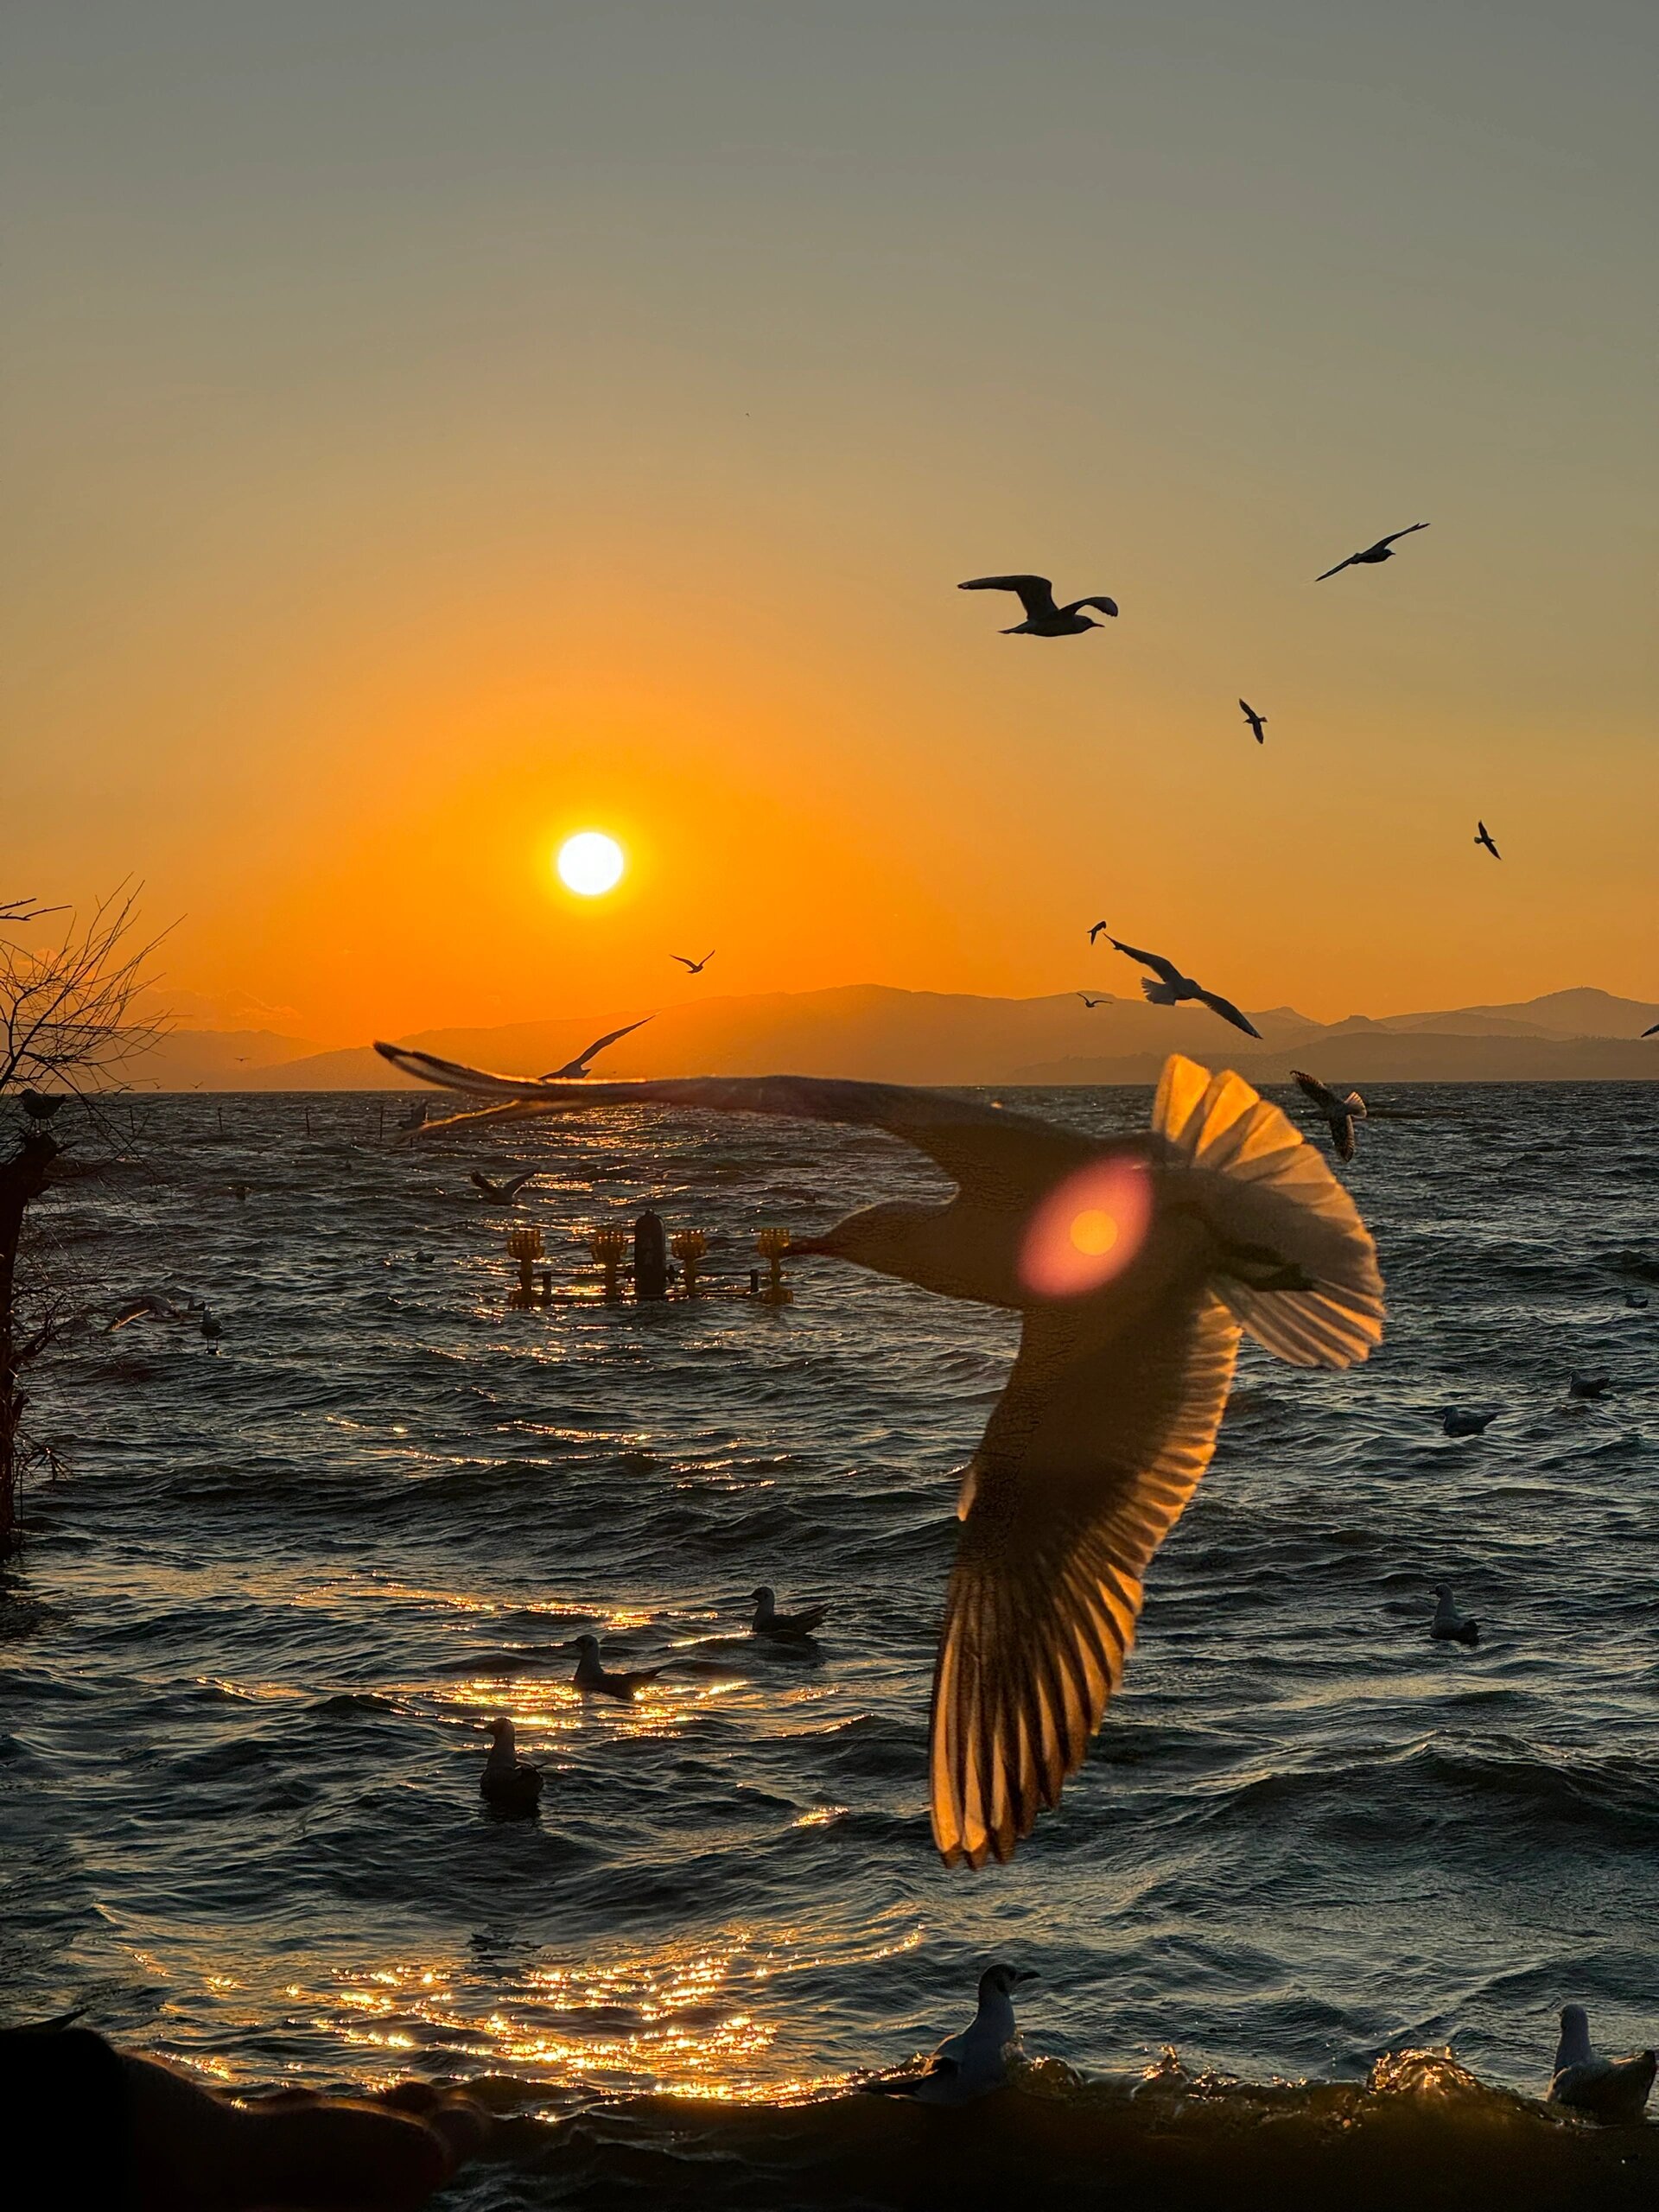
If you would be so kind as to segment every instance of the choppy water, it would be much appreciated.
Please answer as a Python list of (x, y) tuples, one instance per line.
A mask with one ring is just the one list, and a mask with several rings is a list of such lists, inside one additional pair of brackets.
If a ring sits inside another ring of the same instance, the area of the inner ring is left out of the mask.
[[(377, 1147), (375, 1099), (234, 1099), (146, 1103), (132, 1158), (55, 1192), (41, 1217), (58, 1267), (118, 1297), (164, 1283), (207, 1297), (226, 1324), (222, 1349), (153, 1325), (79, 1339), (41, 1371), (41, 1409), (73, 1472), (32, 1492), (27, 1565), (0, 1613), (5, 1667), (0, 1983), (10, 2018), (86, 2004), (92, 2024), (241, 2084), (488, 2075), (512, 2123), (504, 2158), (454, 2192), (467, 2205), (894, 2204), (992, 2201), (1001, 2183), (1149, 2208), (1262, 2202), (1603, 2204), (1659, 2201), (1658, 2128), (1597, 2134), (1538, 2111), (1561, 2001), (1586, 2002), (1599, 2042), (1624, 2050), (1659, 2035), (1653, 1929), (1659, 1885), (1659, 1087), (1404, 1089), (1382, 1098), (1349, 1179), (1382, 1248), (1392, 1317), (1383, 1351), (1350, 1376), (1306, 1376), (1247, 1347), (1214, 1466), (1152, 1572), (1138, 1651), (1092, 1758), (1009, 1868), (946, 1874), (931, 1852), (922, 1787), (933, 1633), (954, 1540), (954, 1485), (1007, 1370), (1010, 1321), (815, 1262), (798, 1271), (799, 1302), (507, 1313), (506, 1221), (541, 1224), (562, 1278), (589, 1280), (572, 1227), (629, 1220), (643, 1200), (717, 1238), (711, 1266), (742, 1276), (760, 1223), (816, 1229), (855, 1202), (933, 1188), (927, 1166), (880, 1135), (787, 1124), (613, 1116), (413, 1153)], [(979, 1966), (1002, 1955), (1043, 1974), (1024, 2006), (1028, 2092), (957, 2114), (844, 2094), (858, 2070), (895, 2063), (963, 2022)], [(480, 1718), (505, 1707), (550, 1779), (538, 1823), (493, 1822), (477, 1797)], [(743, 1596), (760, 1580), (835, 1608), (817, 1658), (753, 1649)], [(569, 1639), (593, 1628), (613, 1662), (677, 1665), (635, 1708), (575, 1695)], [(1027, 1093), (1022, 1106), (1100, 1130), (1144, 1123), (1145, 1092)], [(538, 1161), (546, 1175), (510, 1216), (469, 1189), (467, 1169)], [(1478, 1650), (1433, 1646), (1425, 1624), (1439, 1580), (1484, 1624)], [(1484, 1440), (1448, 1442), (1437, 1414), (1450, 1400), (1505, 1408)], [(1568, 1406), (1569, 1368), (1611, 1369), (1605, 1401)], [(1180, 2059), (1131, 2102), (1128, 2091), (1171, 2044)], [(1385, 2056), (1452, 2045), (1458, 2069)]]

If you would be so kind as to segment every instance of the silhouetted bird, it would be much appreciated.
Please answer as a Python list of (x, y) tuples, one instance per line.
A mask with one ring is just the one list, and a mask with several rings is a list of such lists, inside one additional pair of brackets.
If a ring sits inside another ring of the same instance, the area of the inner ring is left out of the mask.
[(1496, 1413), (1482, 1413), (1465, 1408), (1450, 1408), (1445, 1409), (1443, 1418), (1443, 1433), (1452, 1438), (1465, 1438), (1483, 1433), (1497, 1416)]
[(1611, 1377), (1608, 1373), (1591, 1374), (1574, 1370), (1570, 1373), (1568, 1388), (1570, 1397), (1580, 1400), (1599, 1398), (1605, 1393)]
[(1659, 1034), (1659, 1022), (1656, 1024), (1641, 1033), (1643, 1039), (1652, 1037)]
[(982, 577), (961, 583), (960, 590), (1003, 590), (1018, 595), (1027, 619), (1001, 633), (1053, 637), (1076, 635), (1101, 626), (1081, 610), (1092, 607), (1109, 617), (1116, 617), (1120, 609), (1110, 597), (1101, 595), (1084, 597), (1061, 607), (1056, 603), (1050, 579), (1029, 574)]
[(1261, 1034), (1249, 1020), (1232, 1002), (1199, 985), (1195, 979), (1184, 976), (1175, 964), (1156, 953), (1138, 950), (1109, 937), (1113, 946), (1140, 964), (1154, 970), (1160, 982), (1142, 978), (1141, 989), (1147, 1002), (1168, 1007), (1191, 1000), (1201, 1002), (1245, 1033), (1259, 1039)]
[(1495, 859), (1501, 859), (1501, 855), (1484, 821), (1478, 821), (1478, 833), (1473, 842), (1487, 849)]
[[(476, 1170), (470, 1173), (468, 1180), (486, 1197), (505, 1203), (512, 1203), (521, 1190), (544, 1171), (531, 1167), (499, 1183)], [(416, 1257), (426, 1257), (429, 1255), (417, 1254)]]
[(53, 1118), (65, 1103), (66, 1094), (46, 1095), (32, 1088), (25, 1088), (18, 1096), (26, 1115), (32, 1122), (42, 1124)]
[(492, 1744), (480, 1778), (480, 1793), (493, 1808), (507, 1815), (526, 1816), (535, 1811), (543, 1784), (540, 1769), (518, 1758), (514, 1726), (511, 1719), (502, 1716), (487, 1724)]
[(631, 1700), (639, 1690), (656, 1679), (662, 1669), (658, 1668), (629, 1672), (609, 1672), (603, 1667), (598, 1639), (590, 1634), (575, 1639), (579, 1658), (572, 1681), (576, 1688)]
[(644, 1017), (640, 1020), (624, 1026), (599, 1038), (560, 1068), (548, 1071), (542, 1080), (557, 1080), (585, 1077), (588, 1071), (588, 1064), (602, 1051), (649, 1021), (653, 1017)]
[(1345, 1162), (1352, 1160), (1355, 1150), (1355, 1121), (1367, 1117), (1367, 1109), (1362, 1096), (1355, 1090), (1342, 1097), (1309, 1074), (1292, 1069), (1292, 1077), (1307, 1098), (1314, 1103), (1326, 1120), (1338, 1155)]
[(204, 1308), (200, 1320), (200, 1334), (210, 1344), (216, 1345), (223, 1335), (222, 1323), (210, 1312)]
[(1478, 1643), (1479, 1637), (1478, 1623), (1475, 1618), (1459, 1616), (1456, 1610), (1451, 1589), (1446, 1586), (1439, 1586), (1436, 1592), (1437, 1605), (1431, 1624), (1431, 1637), (1437, 1641), (1456, 1641), (1471, 1646)]
[(1242, 698), (1237, 702), (1258, 745), (1264, 743), (1264, 732), (1266, 717), (1258, 714), (1246, 701)]
[(960, 2105), (1004, 2086), (1007, 2079), (1007, 2053), (1018, 2031), (1012, 1999), (1015, 1987), (1039, 1979), (1034, 1973), (1000, 1964), (988, 1968), (980, 1977), (976, 2014), (967, 2029), (939, 2044), (923, 2073), (869, 2081), (861, 2086), (877, 2094), (912, 2098), (925, 2103)]
[(1006, 1859), (1081, 1761), (1122, 1674), (1142, 1600), (1142, 1577), (1211, 1460), (1242, 1329), (1293, 1365), (1347, 1367), (1381, 1339), (1383, 1302), (1374, 1246), (1348, 1194), (1283, 1114), (1234, 1074), (1211, 1075), (1179, 1055), (1166, 1062), (1148, 1132), (1103, 1140), (943, 1092), (804, 1077), (709, 1077), (545, 1085), (490, 1074), (386, 1044), (381, 1054), (404, 1071), (492, 1102), (483, 1111), (437, 1122), (440, 1131), (553, 1110), (642, 1106), (791, 1116), (884, 1129), (923, 1152), (959, 1186), (948, 1204), (878, 1204), (792, 1247), (1022, 1317), (1020, 1349), (960, 1493), (961, 1527), (935, 1676), (930, 1741), (932, 1832), (946, 1863)]
[(686, 967), (690, 974), (696, 975), (701, 973), (713, 957), (714, 948), (700, 960), (694, 961), (685, 956), (670, 955), (671, 958)]
[(1109, 925), (1103, 920), (1098, 922), (1090, 927), (1088, 932), (1090, 941), (1092, 946), (1099, 935), (1108, 931)]
[(1659, 2056), (1651, 2049), (1618, 2061), (1605, 2059), (1594, 2051), (1590, 2040), (1587, 2016), (1583, 2007), (1569, 2004), (1560, 2012), (1560, 2031), (1547, 2101), (1586, 2112), (1605, 2123), (1631, 2125), (1642, 2121), (1659, 2064)]
[(1082, 999), (1085, 1007), (1091, 1010), (1103, 1005), (1116, 1002), (1111, 996), (1091, 997), (1087, 994), (1080, 991), (1075, 994)]
[(827, 1617), (828, 1606), (820, 1605), (793, 1614), (779, 1614), (776, 1609), (774, 1591), (764, 1585), (751, 1594), (756, 1609), (750, 1628), (753, 1634), (783, 1639), (798, 1639), (813, 1636)]
[(1424, 524), (1417, 524), (1379, 539), (1369, 547), (1351, 556), (1319, 576), (1315, 581), (1324, 581), (1351, 565), (1375, 565), (1393, 557), (1393, 548), (1399, 539), (1430, 525)]

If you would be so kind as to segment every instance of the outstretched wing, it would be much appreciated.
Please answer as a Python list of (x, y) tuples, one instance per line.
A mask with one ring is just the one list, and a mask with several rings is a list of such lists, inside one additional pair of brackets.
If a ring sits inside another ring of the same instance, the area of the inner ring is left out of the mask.
[[(983, 577), (965, 582), (957, 586), (962, 590), (998, 589), (1016, 593), (1028, 620), (1057, 614), (1058, 611), (1053, 597), (1051, 579), (1033, 575), (1020, 574)], [(1116, 607), (1109, 610), (1116, 614)]]
[(1659, 1035), (1659, 1022), (1642, 1033), (1643, 1039)]
[(518, 1192), (537, 1178), (542, 1171), (538, 1168), (532, 1167), (506, 1179), (500, 1186), (499, 1196), (510, 1200), (517, 1196)]
[(692, 972), (696, 972), (698, 963), (687, 957), (671, 954), (670, 957), (677, 963), (685, 966)]
[(1333, 1093), (1319, 1081), (1306, 1072), (1292, 1069), (1290, 1072), (1294, 1080), (1306, 1097), (1328, 1116), (1339, 1104)]
[(642, 1105), (765, 1115), (879, 1128), (919, 1149), (958, 1181), (1007, 1176), (1024, 1189), (1032, 1179), (1033, 1141), (1062, 1163), (1095, 1150), (1093, 1144), (1046, 1122), (942, 1091), (804, 1076), (716, 1077), (601, 1081), (548, 1081), (492, 1074), (410, 1048), (378, 1041), (375, 1051), (401, 1071), (441, 1087), (498, 1102), (484, 1114), (427, 1122), (423, 1136), (484, 1118), (522, 1118), (543, 1113)]
[(1222, 1306), (1206, 1294), (1151, 1308), (1108, 1347), (1098, 1313), (1049, 1307), (1027, 1314), (1020, 1353), (969, 1473), (971, 1494), (952, 1574), (934, 1682), (930, 1736), (931, 1805), (934, 1839), (947, 1864), (1005, 1860), (1080, 1763), (1122, 1675), (1141, 1605), (1143, 1572), (1209, 1465), (1232, 1374), (1240, 1328)]
[(605, 1034), (590, 1044), (558, 1070), (551, 1071), (543, 1080), (562, 1079), (578, 1076), (588, 1062), (607, 1048), (654, 1018), (647, 1016)]
[(1427, 524), (1420, 523), (1405, 528), (1379, 539), (1373, 547), (1368, 550), (1374, 551), (1391, 546), (1401, 538), (1428, 526)]
[(1114, 947), (1140, 964), (1152, 970), (1165, 982), (1178, 986), (1185, 980), (1179, 969), (1172, 962), (1155, 953), (1136, 949), (1112, 938), (1108, 938)]
[(1082, 598), (1068, 605), (1063, 611), (1068, 614), (1074, 614), (1084, 608), (1094, 608), (1110, 617), (1117, 617), (1119, 611), (1116, 602), (1109, 596), (1095, 595)]
[(1199, 1001), (1243, 1033), (1259, 1039), (1261, 1035), (1245, 1014), (1230, 1001), (1219, 995), (1207, 990), (1200, 989), (1197, 995)]
[(1361, 556), (1357, 555), (1349, 556), (1317, 577), (1315, 581), (1324, 581), (1341, 571), (1359, 559)]

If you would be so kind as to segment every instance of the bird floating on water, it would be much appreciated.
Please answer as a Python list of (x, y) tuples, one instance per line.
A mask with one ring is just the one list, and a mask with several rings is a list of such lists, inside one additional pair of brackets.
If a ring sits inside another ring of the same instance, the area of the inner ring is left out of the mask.
[(1008, 2052), (1019, 2035), (1012, 1999), (1014, 1988), (1039, 1978), (1033, 1973), (999, 1963), (986, 1969), (979, 1980), (977, 2012), (967, 2029), (939, 2044), (922, 2073), (873, 2081), (862, 2085), (877, 2094), (911, 2097), (919, 2102), (959, 2105), (1007, 2085)]
[(1649, 1302), (1646, 1294), (1631, 1291), (1626, 1294), (1625, 1301), (1627, 1307), (1637, 1309), (1646, 1309)]
[(1502, 856), (1484, 822), (1478, 819), (1478, 833), (1472, 842), (1484, 848), (1496, 859), (1501, 860)]
[(574, 1685), (580, 1689), (630, 1700), (660, 1674), (660, 1668), (626, 1672), (609, 1672), (603, 1667), (598, 1638), (588, 1633), (575, 1639), (579, 1659), (573, 1677)]
[(1376, 565), (1394, 557), (1393, 549), (1398, 540), (1430, 525), (1420, 523), (1388, 535), (1364, 549), (1351, 555), (1314, 580), (1324, 581), (1352, 565)]
[(1368, 1117), (1364, 1100), (1356, 1090), (1341, 1096), (1309, 1074), (1292, 1069), (1292, 1077), (1306, 1097), (1317, 1106), (1327, 1122), (1337, 1154), (1345, 1162), (1351, 1160), (1355, 1152), (1354, 1122)]
[(588, 1064), (602, 1051), (654, 1018), (647, 1016), (605, 1034), (590, 1044), (562, 1067), (546, 1072), (542, 1080), (573, 1079), (585, 1077), (588, 1071)]
[(170, 1323), (181, 1323), (206, 1311), (199, 1301), (188, 1298), (181, 1307), (172, 1299), (161, 1294), (149, 1293), (139, 1294), (124, 1301), (107, 1325), (105, 1333), (111, 1333), (140, 1321), (152, 1319)]
[(499, 1717), (487, 1724), (492, 1743), (480, 1777), (480, 1793), (492, 1808), (505, 1815), (524, 1815), (533, 1812), (543, 1790), (543, 1778), (540, 1769), (518, 1757), (514, 1725), (509, 1717)]
[(1240, 698), (1238, 703), (1245, 719), (1258, 745), (1264, 744), (1264, 731), (1267, 718), (1255, 711), (1246, 700)]
[(1482, 1433), (1497, 1416), (1494, 1412), (1483, 1413), (1466, 1408), (1447, 1408), (1444, 1411), (1443, 1433), (1450, 1437), (1465, 1438)]
[(1611, 1380), (1609, 1373), (1592, 1374), (1573, 1370), (1570, 1374), (1568, 1386), (1569, 1395), (1575, 1400), (1598, 1399), (1604, 1395)]
[(1479, 1629), (1477, 1619), (1459, 1616), (1455, 1606), (1452, 1590), (1446, 1586), (1439, 1586), (1436, 1592), (1437, 1604), (1431, 1624), (1431, 1636), (1436, 1641), (1455, 1641), (1471, 1646), (1478, 1643)]
[(478, 1171), (471, 1172), (467, 1179), (483, 1196), (505, 1203), (512, 1203), (521, 1190), (544, 1171), (537, 1167), (531, 1167), (512, 1177), (497, 1181)]
[(713, 956), (715, 949), (712, 949), (699, 960), (693, 961), (690, 957), (670, 954), (671, 958), (685, 967), (691, 976), (701, 974)]
[(925, 1154), (959, 1186), (948, 1204), (880, 1203), (792, 1247), (798, 1256), (833, 1256), (944, 1295), (1017, 1313), (1023, 1321), (1020, 1351), (959, 1494), (960, 1533), (935, 1673), (930, 1735), (931, 1823), (947, 1864), (1007, 1859), (1083, 1759), (1132, 1649), (1147, 1567), (1210, 1463), (1243, 1329), (1290, 1364), (1342, 1368), (1364, 1359), (1381, 1338), (1384, 1306), (1374, 1245), (1347, 1192), (1285, 1116), (1234, 1073), (1215, 1075), (1178, 1055), (1166, 1061), (1147, 1132), (1103, 1140), (950, 1093), (807, 1077), (703, 1077), (538, 1085), (383, 1043), (376, 1049), (404, 1071), (493, 1103), (480, 1111), (435, 1122), (435, 1130), (606, 1106), (763, 1114), (886, 1129)]
[(971, 579), (958, 585), (961, 590), (1004, 590), (1018, 595), (1027, 619), (1001, 634), (1027, 634), (1050, 638), (1081, 634), (1102, 625), (1081, 611), (1091, 607), (1111, 618), (1119, 615), (1117, 602), (1105, 595), (1087, 596), (1062, 606), (1056, 603), (1050, 579), (1034, 575), (1008, 575)]
[(756, 1610), (750, 1627), (753, 1634), (785, 1640), (806, 1638), (815, 1635), (826, 1618), (829, 1607), (822, 1604), (791, 1615), (777, 1612), (774, 1591), (764, 1585), (751, 1593)]
[(205, 1340), (216, 1347), (224, 1332), (222, 1324), (210, 1311), (204, 1307), (200, 1318), (200, 1332)]
[(1586, 2012), (1579, 2005), (1567, 2005), (1560, 2015), (1560, 2031), (1547, 2101), (1589, 2113), (1606, 2124), (1641, 2123), (1659, 2064), (1659, 2057), (1652, 2049), (1617, 2061), (1600, 2056), (1591, 2044)]
[(1261, 1033), (1233, 1002), (1202, 987), (1196, 980), (1184, 975), (1174, 963), (1157, 953), (1135, 949), (1109, 935), (1109, 943), (1138, 963), (1152, 969), (1160, 980), (1141, 979), (1143, 995), (1149, 1003), (1169, 1007), (1189, 1000), (1201, 1002), (1248, 1035), (1260, 1039)]

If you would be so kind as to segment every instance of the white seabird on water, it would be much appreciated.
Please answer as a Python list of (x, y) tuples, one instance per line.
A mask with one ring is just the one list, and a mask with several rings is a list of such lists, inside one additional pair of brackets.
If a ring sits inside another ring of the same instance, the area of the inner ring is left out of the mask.
[(1282, 1112), (1242, 1080), (1173, 1055), (1165, 1065), (1148, 1132), (1103, 1140), (949, 1093), (809, 1077), (738, 1077), (548, 1084), (492, 1075), (397, 1046), (376, 1047), (404, 1071), (494, 1103), (482, 1111), (433, 1124), (440, 1131), (560, 1111), (642, 1107), (796, 1117), (885, 1129), (923, 1152), (959, 1186), (948, 1204), (876, 1204), (792, 1248), (798, 1255), (833, 1256), (938, 1294), (1020, 1314), (1020, 1352), (963, 1483), (957, 1509), (962, 1525), (936, 1666), (930, 1728), (931, 1809), (935, 1840), (947, 1864), (1006, 1859), (1080, 1763), (1122, 1679), (1141, 1605), (1145, 1570), (1210, 1464), (1243, 1330), (1289, 1364), (1344, 1368), (1364, 1359), (1382, 1337), (1384, 1297), (1373, 1243), (1347, 1192)]
[(828, 1606), (822, 1604), (792, 1614), (781, 1614), (776, 1609), (775, 1593), (771, 1587), (764, 1585), (751, 1593), (756, 1610), (750, 1629), (753, 1634), (781, 1639), (799, 1639), (813, 1637), (827, 1616)]
[(1585, 2112), (1608, 2124), (1641, 2123), (1659, 2064), (1659, 2058), (1652, 2049), (1617, 2061), (1598, 2056), (1591, 2044), (1586, 2012), (1574, 2003), (1563, 2008), (1560, 2017), (1560, 2031), (1547, 2101)]
[(1451, 1587), (1439, 1585), (1436, 1591), (1437, 1605), (1431, 1625), (1431, 1636), (1436, 1641), (1455, 1641), (1471, 1646), (1478, 1643), (1479, 1629), (1477, 1619), (1459, 1615)]
[(1360, 1094), (1352, 1090), (1342, 1096), (1307, 1073), (1292, 1069), (1291, 1076), (1306, 1097), (1318, 1108), (1326, 1121), (1338, 1156), (1346, 1163), (1353, 1159), (1355, 1149), (1354, 1122), (1368, 1117), (1365, 1103)]
[(658, 1668), (626, 1672), (610, 1672), (603, 1667), (598, 1639), (589, 1633), (575, 1639), (579, 1659), (572, 1680), (576, 1688), (632, 1700), (641, 1688), (655, 1680), (663, 1669)]
[(492, 1744), (480, 1778), (480, 1793), (493, 1809), (508, 1814), (526, 1814), (534, 1810), (543, 1790), (543, 1778), (539, 1768), (518, 1758), (514, 1724), (503, 1715), (487, 1724)]
[(878, 2094), (909, 2097), (919, 2102), (956, 2105), (964, 2103), (1007, 2085), (1007, 2053), (1019, 2035), (1012, 1999), (1014, 1988), (1039, 1978), (1033, 1972), (996, 1963), (984, 1971), (978, 1984), (978, 2008), (969, 2027), (939, 2044), (922, 2074), (868, 2082), (862, 2086)]

